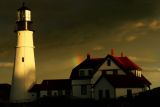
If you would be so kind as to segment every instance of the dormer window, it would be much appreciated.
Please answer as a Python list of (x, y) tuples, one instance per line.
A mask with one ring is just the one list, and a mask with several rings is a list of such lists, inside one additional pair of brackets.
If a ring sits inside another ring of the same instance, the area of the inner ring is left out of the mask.
[(79, 73), (80, 76), (85, 76), (85, 74), (84, 70), (80, 70)]
[(111, 66), (111, 60), (109, 58), (107, 61), (107, 66)]
[(92, 74), (92, 70), (88, 70), (88, 75), (91, 76)]

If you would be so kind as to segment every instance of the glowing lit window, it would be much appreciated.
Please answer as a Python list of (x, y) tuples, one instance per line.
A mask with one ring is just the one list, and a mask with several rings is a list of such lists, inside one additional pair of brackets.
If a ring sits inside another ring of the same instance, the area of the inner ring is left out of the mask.
[(31, 12), (29, 10), (25, 10), (25, 14), (26, 16), (25, 17), (26, 21), (30, 21), (31, 19)]

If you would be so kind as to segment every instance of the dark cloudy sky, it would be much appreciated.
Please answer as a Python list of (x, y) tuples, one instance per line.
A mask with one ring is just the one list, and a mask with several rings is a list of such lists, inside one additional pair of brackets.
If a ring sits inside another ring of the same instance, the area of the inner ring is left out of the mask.
[(22, 1), (26, 1), (27, 6), (32, 9), (32, 17), (34, 24), (35, 31), (34, 35), (35, 47), (35, 52), (37, 75), (37, 81), (40, 82), (44, 79), (64, 78), (68, 78), (71, 71), (80, 61), (86, 58), (86, 54), (90, 53), (92, 57), (105, 57), (109, 53), (111, 48), (115, 48), (115, 54), (119, 57), (121, 50), (127, 56), (143, 68), (143, 74), (153, 83), (152, 87), (160, 86), (160, 26), (160, 0), (0, 0), (0, 69), (0, 83), (8, 82), (9, 84), (11, 81), (16, 42), (16, 34), (13, 32), (15, 27), (16, 16), (16, 12), (18, 8), (22, 6)]

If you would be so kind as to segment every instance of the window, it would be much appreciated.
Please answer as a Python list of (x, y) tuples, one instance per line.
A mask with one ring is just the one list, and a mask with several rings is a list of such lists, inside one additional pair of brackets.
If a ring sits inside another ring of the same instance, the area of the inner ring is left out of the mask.
[(65, 95), (69, 96), (71, 94), (70, 90), (66, 90), (65, 93)]
[(57, 96), (57, 94), (58, 93), (54, 92), (54, 96)]
[(58, 90), (58, 96), (62, 96), (63, 95), (62, 90)]
[(130, 69), (128, 69), (127, 72), (129, 72), (129, 73), (133, 71)]
[(40, 91), (38, 91), (37, 94), (37, 98), (41, 97), (40, 96)]
[(81, 85), (81, 95), (86, 95), (87, 93), (87, 86), (85, 85)]
[(117, 75), (118, 74), (118, 70), (116, 69), (113, 70), (113, 75)]
[(51, 90), (48, 90), (47, 93), (48, 97), (49, 96), (53, 95), (51, 94)]
[(105, 90), (105, 98), (108, 99), (110, 98), (110, 94), (109, 90)]
[(92, 70), (88, 70), (89, 77), (90, 76), (92, 75)]
[(127, 97), (130, 98), (132, 97), (132, 91), (133, 90), (129, 89), (127, 91)]
[(85, 76), (85, 74), (84, 70), (80, 70), (82, 71), (79, 71), (79, 75), (81, 76)]
[(111, 60), (109, 58), (107, 61), (107, 65), (110, 66), (111, 66)]
[(141, 77), (141, 71), (138, 71), (138, 76)]
[(141, 77), (141, 71), (135, 70), (135, 73), (137, 77)]
[(24, 57), (22, 57), (22, 62), (24, 62)]
[(99, 93), (99, 99), (102, 99), (103, 97), (103, 90), (99, 90), (98, 95)]

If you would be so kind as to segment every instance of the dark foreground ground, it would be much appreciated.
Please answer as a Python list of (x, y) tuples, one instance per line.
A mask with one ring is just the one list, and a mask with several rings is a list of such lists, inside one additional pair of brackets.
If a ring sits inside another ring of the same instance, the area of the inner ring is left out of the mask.
[(80, 99), (68, 97), (46, 97), (39, 99), (36, 101), (28, 103), (18, 104), (13, 104), (6, 102), (2, 102), (0, 103), (0, 107), (61, 107), (59, 106), (66, 107), (160, 107), (160, 88), (155, 88), (155, 89), (148, 91), (144, 93), (142, 93), (137, 96), (133, 98), (134, 97), (124, 98), (122, 97), (118, 99), (111, 99), (109, 100), (105, 99), (98, 101), (97, 101), (90, 99)]

